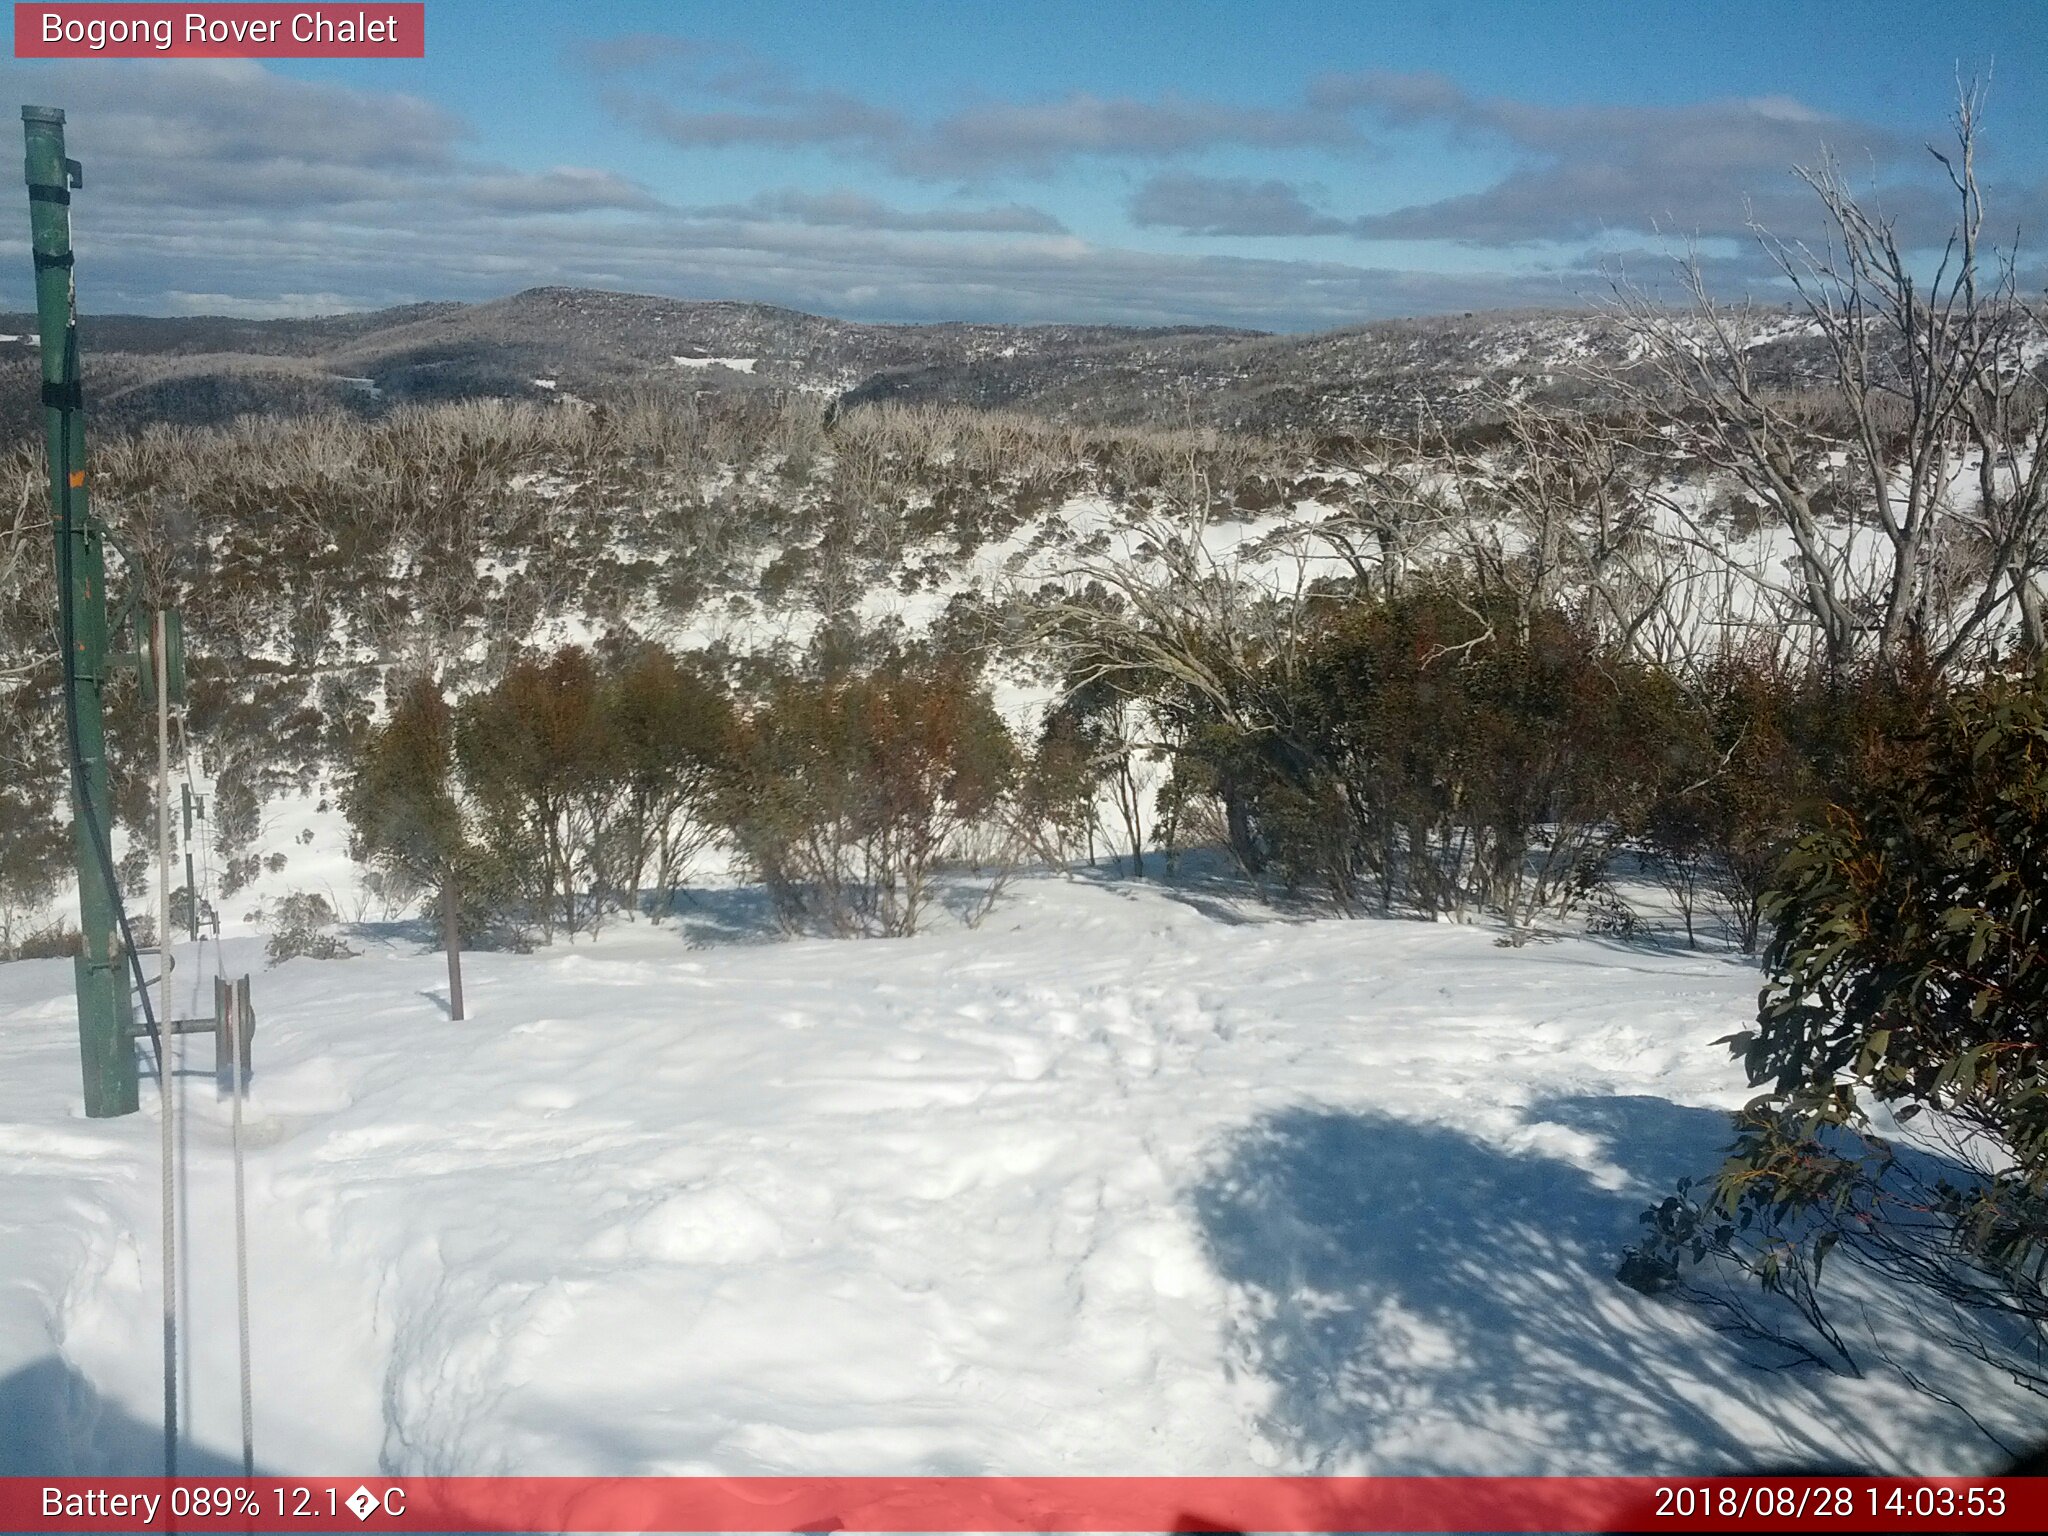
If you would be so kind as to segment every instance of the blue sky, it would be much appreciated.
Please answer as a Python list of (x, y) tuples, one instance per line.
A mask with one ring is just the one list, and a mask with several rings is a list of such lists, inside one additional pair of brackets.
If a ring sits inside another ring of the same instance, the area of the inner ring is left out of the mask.
[[(1957, 73), (1991, 76), (1983, 169), (1997, 226), (2020, 223), (2025, 246), (2048, 214), (2048, 5), (1352, 4), (1262, 0), (1258, 4), (885, 3), (430, 0), (424, 61), (4, 63), (17, 99), (65, 105), (91, 179), (75, 210), (86, 306), (147, 312), (305, 313), (433, 298), (483, 299), (538, 283), (576, 283), (695, 297), (756, 299), (864, 319), (1203, 322), (1297, 330), (1435, 310), (1589, 302), (1619, 269), (1654, 280), (1675, 247), (1695, 243), (1723, 292), (1770, 294), (1771, 273), (1746, 224), (1801, 238), (1818, 230), (1790, 167), (1831, 149), (1909, 229), (1933, 239), (1948, 217), (1922, 143), (1944, 133)], [(0, 302), (21, 303), (27, 276), (0, 267)]]

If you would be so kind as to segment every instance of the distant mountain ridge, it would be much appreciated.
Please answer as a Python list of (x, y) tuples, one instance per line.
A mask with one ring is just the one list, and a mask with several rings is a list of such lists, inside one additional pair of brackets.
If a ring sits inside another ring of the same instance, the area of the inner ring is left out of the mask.
[[(999, 407), (1089, 423), (1189, 422), (1255, 430), (1389, 430), (1424, 412), (1455, 422), (1502, 391), (1565, 401), (1586, 396), (1585, 364), (1627, 365), (1629, 342), (1612, 320), (1595, 312), (1504, 312), (1386, 321), (1311, 335), (1279, 335), (1227, 328), (951, 323), (900, 325), (846, 321), (763, 304), (694, 300), (548, 286), (481, 303), (429, 303), (303, 320), (95, 315), (81, 319), (89, 405), (100, 424), (116, 429), (154, 421), (205, 423), (243, 414), (292, 414), (314, 409), (380, 410), (395, 402), (476, 396), (541, 398), (642, 384), (688, 389), (791, 389), (830, 398)], [(33, 429), (35, 404), (34, 316), (1, 313), (0, 413), (16, 430)], [(1797, 383), (1817, 358), (1784, 312), (1757, 311), (1756, 333), (1767, 371)]]

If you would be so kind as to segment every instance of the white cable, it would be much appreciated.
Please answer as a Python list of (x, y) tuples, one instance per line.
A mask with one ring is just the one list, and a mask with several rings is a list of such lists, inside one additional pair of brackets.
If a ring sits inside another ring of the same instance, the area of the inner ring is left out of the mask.
[(159, 609), (154, 620), (154, 660), (158, 710), (159, 925), (158, 944), (161, 1033), (158, 1055), (162, 1131), (163, 1325), (165, 1355), (165, 1476), (176, 1476), (177, 1426), (176, 1400), (177, 1392), (176, 1176), (174, 1122), (174, 1041), (170, 938), (170, 888), (168, 681), (164, 613)]
[[(224, 990), (232, 1088), (231, 1135), (238, 1342), (238, 1366), (244, 1476), (254, 1477), (252, 1357), (249, 1293), (245, 1161), (242, 1131), (246, 1076), (244, 1070), (244, 1036), (248, 1026), (241, 988), (231, 983)], [(212, 881), (211, 850), (207, 839), (199, 837), (200, 865), (209, 889)], [(182, 736), (187, 787), (197, 792), (193, 783), (190, 735)], [(218, 985), (226, 977), (216, 945), (210, 968)], [(196, 913), (200, 893), (195, 889), (187, 892)]]
[(245, 1185), (242, 1125), (245, 1084), (243, 1039), (249, 1023), (244, 1015), (242, 988), (231, 988), (228, 999), (232, 1072), (234, 1081), (231, 1140), (233, 1166), (235, 1249), (239, 1343), (240, 1401), (244, 1476), (253, 1477), (253, 1427), (251, 1349)]

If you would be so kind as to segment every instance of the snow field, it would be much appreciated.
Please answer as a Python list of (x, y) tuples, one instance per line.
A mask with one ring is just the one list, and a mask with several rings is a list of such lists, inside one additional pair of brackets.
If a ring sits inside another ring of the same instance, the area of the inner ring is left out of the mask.
[[(815, 1473), (1645, 1472), (1836, 1461), (1911, 1472), (1982, 1466), (1991, 1454), (1958, 1415), (1878, 1374), (1861, 1381), (1762, 1371), (1693, 1312), (1640, 1298), (1609, 1278), (1638, 1211), (1684, 1172), (1709, 1172), (1743, 1083), (1712, 1040), (1753, 1008), (1755, 970), (1731, 958), (1571, 940), (1502, 949), (1483, 929), (1391, 922), (1283, 922), (1198, 890), (1037, 876), (1019, 882), (983, 927), (880, 942), (689, 940), (755, 932), (748, 891), (705, 892), (670, 925), (632, 924), (535, 954), (466, 956), (471, 1021), (446, 1020), (443, 961), (397, 930), (371, 930), (360, 958), (262, 969), (258, 939), (229, 939), (227, 969), (256, 971), (257, 1073), (248, 1109), (259, 1464), (300, 1473)], [(0, 1471), (149, 1471), (157, 1454), (156, 1107), (117, 1122), (80, 1119), (68, 964), (38, 961), (0, 968)], [(190, 1040), (185, 1157), (189, 1464), (230, 1471), (237, 1441), (226, 1109), (211, 1084), (211, 1042)], [(1980, 1412), (2022, 1423), (1994, 1373), (1908, 1356)]]

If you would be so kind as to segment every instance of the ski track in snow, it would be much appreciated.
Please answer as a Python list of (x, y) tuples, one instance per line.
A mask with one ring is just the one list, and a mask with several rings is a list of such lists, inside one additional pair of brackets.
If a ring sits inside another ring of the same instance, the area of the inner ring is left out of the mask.
[[(1020, 881), (978, 932), (949, 928), (906, 941), (688, 944), (689, 922), (618, 924), (595, 941), (464, 961), (473, 1019), (446, 1020), (442, 958), (388, 937), (357, 959), (262, 968), (259, 940), (229, 939), (229, 969), (255, 971), (257, 1073), (248, 1107), (258, 1463), (266, 1469), (330, 1473), (807, 1473), (1652, 1472), (1834, 1461), (1902, 1471), (1979, 1468), (1989, 1453), (1956, 1414), (1878, 1374), (1861, 1381), (1762, 1371), (1696, 1314), (1634, 1295), (1609, 1278), (1638, 1212), (1682, 1174), (1710, 1172), (1744, 1083), (1713, 1040), (1753, 1010), (1756, 971), (1733, 958), (1571, 939), (1502, 949), (1487, 930), (1387, 921), (1222, 921), (1157, 886), (1040, 877)], [(117, 1122), (81, 1119), (67, 961), (0, 968), (0, 1472), (148, 1472), (158, 1456), (157, 1101)], [(233, 1471), (237, 1434), (226, 1107), (211, 1085), (211, 1041), (185, 1041), (188, 1465)], [(2024, 1413), (1993, 1373), (1915, 1359), (1992, 1417)]]

